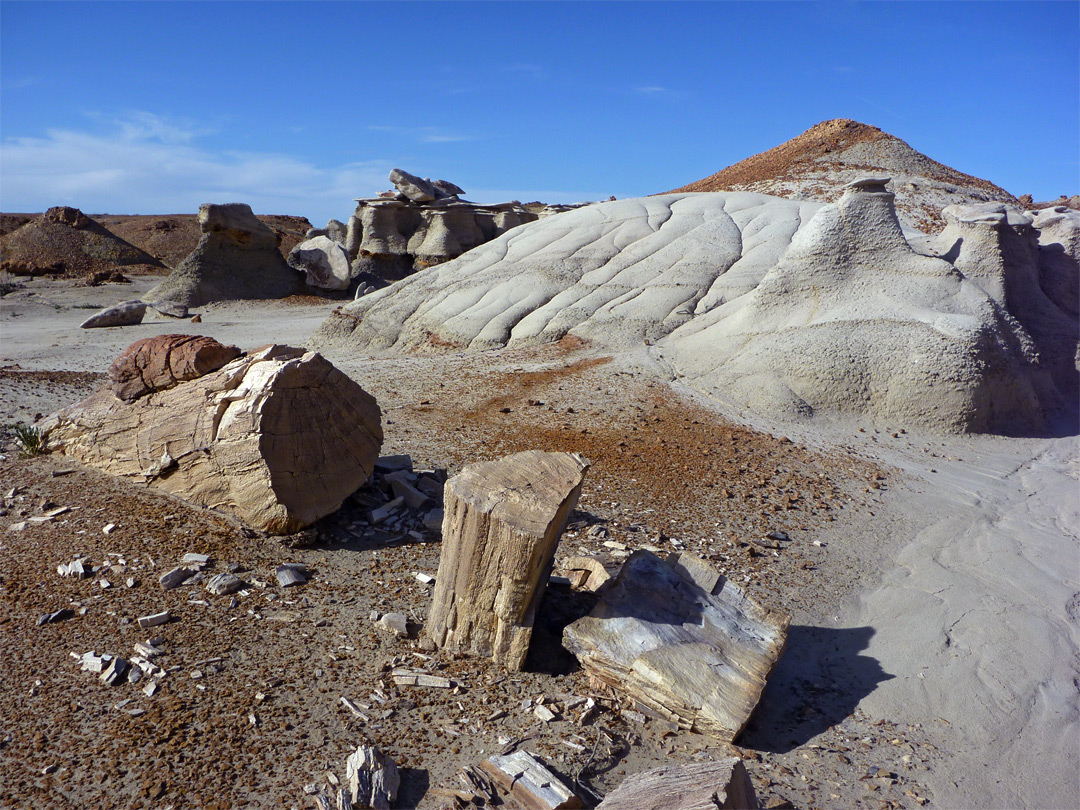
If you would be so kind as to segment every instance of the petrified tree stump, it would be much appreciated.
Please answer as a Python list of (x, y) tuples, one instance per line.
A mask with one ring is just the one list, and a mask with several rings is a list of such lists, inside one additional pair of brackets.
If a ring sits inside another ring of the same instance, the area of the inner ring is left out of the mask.
[(578, 454), (526, 451), (492, 462), (472, 464), (445, 484), (442, 552), (433, 602), (424, 633), (439, 648), (492, 657), (497, 664), (520, 671), (529, 647), (535, 614), (552, 566), (555, 550), (568, 516), (577, 501), (589, 462)]
[(682, 727), (730, 742), (743, 730), (785, 645), (790, 616), (765, 608), (699, 558), (683, 553), (663, 560), (648, 551), (635, 551), (616, 576), (601, 592), (601, 598), (589, 615), (570, 624), (564, 631), (564, 644), (578, 659), (591, 678), (631, 696), (639, 705)]
[(615, 790), (607, 794), (596, 810), (757, 810), (759, 806), (754, 789), (741, 759), (730, 757), (715, 761), (669, 765), (627, 777)]

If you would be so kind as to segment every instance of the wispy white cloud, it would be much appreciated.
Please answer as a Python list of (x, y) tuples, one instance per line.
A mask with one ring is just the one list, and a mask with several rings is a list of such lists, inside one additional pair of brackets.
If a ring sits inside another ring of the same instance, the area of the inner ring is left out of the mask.
[(450, 131), (436, 127), (406, 127), (395, 125), (371, 125), (366, 128), (371, 131), (383, 132), (398, 135), (413, 141), (423, 143), (441, 143), (464, 142), (480, 140), (480, 136), (474, 133)]
[(196, 210), (202, 202), (246, 201), (259, 213), (285, 213), (308, 216), (315, 223), (348, 215), (352, 209), (352, 199), (386, 187), (391, 161), (375, 160), (324, 167), (286, 154), (215, 150), (201, 145), (198, 140), (210, 131), (187, 122), (176, 122), (148, 113), (133, 113), (107, 122), (104, 133), (64, 129), (48, 129), (43, 137), (9, 137), (0, 144), (0, 197), (4, 210), (40, 211), (54, 205), (67, 204), (96, 213), (176, 213)]
[(643, 96), (657, 100), (668, 101), (674, 101), (685, 100), (689, 95), (686, 91), (675, 89), (659, 84), (645, 84), (632, 87), (629, 92), (634, 95)]
[(0, 86), (4, 91), (8, 91), (33, 87), (39, 83), (39, 79), (35, 76), (22, 76), (24, 77), (7, 78), (0, 82)]

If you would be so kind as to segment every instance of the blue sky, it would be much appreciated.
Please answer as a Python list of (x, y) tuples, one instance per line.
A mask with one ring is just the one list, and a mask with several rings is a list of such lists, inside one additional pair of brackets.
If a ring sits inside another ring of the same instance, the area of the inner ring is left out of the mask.
[(846, 116), (879, 127), (940, 162), (1040, 200), (1080, 192), (1080, 2), (638, 2), (632, 3), (342, 2), (4, 2), (0, 3), (0, 211), (35, 211), (66, 203), (94, 213), (185, 213), (205, 202), (246, 201), (259, 213), (303, 214), (317, 224), (351, 214), (353, 198), (384, 190), (391, 167), (456, 182), (476, 201), (537, 200), (560, 202), (644, 195), (683, 185), (793, 137), (819, 121)]

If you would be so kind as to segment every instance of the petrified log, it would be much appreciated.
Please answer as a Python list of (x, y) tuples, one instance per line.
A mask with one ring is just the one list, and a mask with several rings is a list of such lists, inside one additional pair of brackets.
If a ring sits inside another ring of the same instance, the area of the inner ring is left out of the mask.
[(752, 784), (740, 758), (731, 757), (715, 761), (665, 766), (630, 776), (604, 798), (596, 810), (757, 810), (759, 806)]
[(442, 550), (433, 601), (424, 634), (439, 647), (493, 658), (497, 664), (516, 670), (522, 669), (530, 643), (534, 618), (552, 567), (555, 550), (569, 513), (576, 503), (589, 462), (579, 454), (526, 451), (495, 461), (469, 465), (445, 484)]
[(730, 742), (743, 730), (784, 647), (790, 616), (757, 605), (747, 594), (692, 554), (672, 555), (666, 561), (647, 551), (637, 551), (625, 562), (618, 576), (605, 587), (593, 612), (564, 629), (564, 643), (577, 657), (591, 678), (629, 694), (639, 705), (685, 728)]
[(116, 359), (108, 371), (114, 394), (121, 399), (130, 402), (148, 393), (173, 387), (181, 382), (196, 379), (220, 368), (240, 355), (240, 349), (235, 346), (225, 346), (212, 338), (204, 336), (171, 334), (145, 338), (134, 342)]
[(520, 750), (505, 756), (495, 755), (480, 764), (480, 770), (491, 779), (499, 789), (527, 810), (570, 810), (583, 807), (581, 799), (555, 776), (546, 766), (527, 752)]
[(286, 346), (270, 346), (236, 359), (214, 372), (166, 390), (155, 391), (127, 404), (106, 388), (44, 420), (39, 426), (50, 438), (50, 448), (109, 473), (131, 477), (197, 504), (229, 512), (254, 528), (276, 534), (292, 534), (332, 512), (370, 476), (382, 442), (379, 406), (362, 388), (318, 354)]

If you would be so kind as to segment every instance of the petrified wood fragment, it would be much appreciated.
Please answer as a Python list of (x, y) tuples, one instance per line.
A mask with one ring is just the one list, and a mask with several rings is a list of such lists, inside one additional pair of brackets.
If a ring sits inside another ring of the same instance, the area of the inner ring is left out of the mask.
[(630, 695), (640, 705), (685, 728), (730, 742), (743, 730), (785, 645), (789, 616), (762, 607), (747, 594), (696, 557), (685, 554), (663, 560), (648, 551), (637, 551), (626, 561), (618, 576), (601, 590), (601, 598), (591, 613), (564, 629), (564, 645), (574, 653), (592, 678)]
[(225, 346), (212, 338), (204, 336), (171, 334), (146, 338), (133, 342), (114, 362), (108, 372), (113, 391), (118, 398), (130, 402), (148, 393), (173, 387), (181, 382), (196, 379), (220, 368), (240, 355), (240, 349), (235, 346)]
[(480, 764), (479, 769), (492, 780), (501, 792), (513, 799), (517, 805), (532, 810), (570, 810), (583, 807), (582, 800), (541, 762), (526, 751), (519, 750), (505, 756), (495, 755)]
[(569, 513), (576, 503), (589, 462), (578, 454), (525, 451), (494, 461), (470, 465), (445, 484), (442, 549), (433, 602), (424, 634), (439, 647), (493, 658), (497, 664), (520, 671), (529, 647), (535, 614), (552, 566), (555, 550)]
[(286, 346), (270, 346), (240, 357), (214, 372), (165, 390), (154, 391), (129, 403), (118, 399), (106, 388), (44, 420), (39, 426), (50, 438), (50, 448), (112, 474), (131, 477), (196, 504), (228, 512), (255, 528), (275, 534), (292, 534), (332, 512), (370, 476), (382, 442), (379, 406), (361, 387), (318, 354)]
[(598, 805), (597, 810), (756, 810), (760, 806), (743, 762), (735, 756), (715, 761), (664, 766), (628, 777)]

